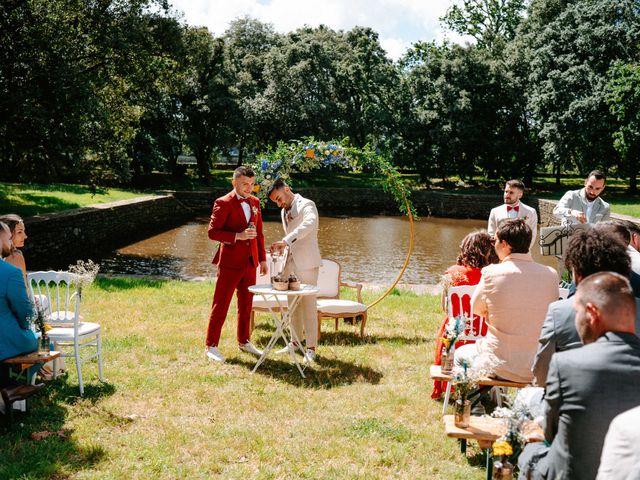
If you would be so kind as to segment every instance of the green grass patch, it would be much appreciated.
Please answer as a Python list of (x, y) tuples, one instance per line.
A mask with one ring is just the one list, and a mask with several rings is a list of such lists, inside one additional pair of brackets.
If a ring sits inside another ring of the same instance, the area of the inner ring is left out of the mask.
[(60, 211), (138, 197), (146, 194), (138, 191), (107, 188), (103, 189), (94, 189), (88, 186), (64, 184), (53, 184), (49, 185), (37, 184), (0, 183), (0, 211), (7, 213), (15, 213), (24, 217)]
[[(84, 319), (102, 324), (106, 383), (99, 383), (95, 363), (84, 364), (86, 396), (80, 399), (73, 362), (68, 362), (69, 374), (47, 384), (45, 391), (34, 399), (29, 414), (19, 417), (13, 430), (0, 434), (0, 478), (69, 478), (240, 479), (317, 478), (346, 479), (481, 479), (486, 474), (474, 457), (461, 456), (456, 440), (446, 438), (441, 418), (441, 403), (431, 400), (428, 369), (433, 357), (434, 335), (443, 315), (437, 297), (396, 292), (370, 310), (365, 340), (359, 338), (359, 327), (340, 322), (339, 331), (334, 331), (333, 319), (323, 322), (317, 364), (306, 369), (307, 379), (302, 379), (289, 358), (273, 355), (252, 375), (255, 358), (238, 350), (235, 339), (235, 302), (223, 330), (220, 348), (228, 361), (222, 365), (208, 362), (204, 355), (204, 339), (213, 289), (212, 283), (101, 278), (83, 292)], [(275, 329), (270, 317), (258, 314), (252, 340), (263, 347)], [(41, 441), (31, 440), (30, 433), (47, 430), (64, 432)], [(378, 295), (365, 291), (365, 301), (372, 302)]]

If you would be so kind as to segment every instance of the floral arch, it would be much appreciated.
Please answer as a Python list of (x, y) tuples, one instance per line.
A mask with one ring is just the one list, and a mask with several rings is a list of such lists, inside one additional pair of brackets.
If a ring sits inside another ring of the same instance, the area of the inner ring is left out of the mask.
[(255, 193), (264, 205), (268, 199), (268, 192), (275, 179), (281, 179), (290, 184), (290, 176), (293, 171), (306, 172), (329, 167), (337, 167), (356, 173), (367, 171), (380, 177), (382, 189), (394, 197), (400, 212), (409, 217), (409, 241), (407, 255), (402, 268), (392, 285), (377, 299), (367, 306), (371, 308), (392, 292), (404, 273), (411, 257), (414, 243), (414, 219), (416, 212), (410, 200), (410, 191), (403, 181), (399, 172), (384, 156), (374, 150), (368, 145), (361, 149), (337, 142), (319, 142), (310, 137), (302, 140), (288, 143), (279, 142), (276, 148), (260, 155), (252, 166), (256, 174), (256, 186)]

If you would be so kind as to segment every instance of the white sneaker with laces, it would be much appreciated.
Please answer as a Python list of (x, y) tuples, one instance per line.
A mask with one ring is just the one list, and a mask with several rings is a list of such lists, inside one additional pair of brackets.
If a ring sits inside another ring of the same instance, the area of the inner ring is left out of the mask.
[(225, 357), (224, 357), (216, 346), (212, 346), (210, 347), (206, 347), (205, 349), (205, 353), (208, 359), (214, 361), (219, 362), (223, 362), (225, 361)]
[(314, 362), (316, 357), (316, 353), (315, 350), (311, 349), (307, 349), (305, 354), (304, 357), (304, 362), (307, 363), (312, 363)]
[(239, 344), (239, 349), (242, 351), (258, 356), (262, 356), (263, 352), (263, 351), (256, 348), (252, 343), (248, 341), (244, 344)]
[(280, 355), (285, 354), (287, 354), (291, 352), (295, 353), (299, 348), (297, 345), (292, 342), (289, 342), (285, 347), (276, 351), (276, 354)]

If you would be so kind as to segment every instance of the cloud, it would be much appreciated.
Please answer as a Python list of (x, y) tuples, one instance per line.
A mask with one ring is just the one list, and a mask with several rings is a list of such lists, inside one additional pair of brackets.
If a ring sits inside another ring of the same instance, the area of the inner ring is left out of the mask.
[[(186, 23), (195, 26), (205, 26), (216, 35), (220, 35), (228, 28), (230, 21), (243, 16), (248, 16), (273, 25), (276, 31), (285, 33), (306, 25), (314, 27), (323, 24), (333, 29), (349, 30), (356, 26), (370, 27), (379, 34), (381, 43), (391, 58), (398, 59), (410, 45), (417, 41), (442, 41), (446, 34), (439, 21), (453, 2), (448, 0), (352, 0), (348, 2), (341, 0), (267, 0), (172, 0), (174, 9), (183, 12)], [(458, 37), (448, 32), (447, 37), (454, 42)]]

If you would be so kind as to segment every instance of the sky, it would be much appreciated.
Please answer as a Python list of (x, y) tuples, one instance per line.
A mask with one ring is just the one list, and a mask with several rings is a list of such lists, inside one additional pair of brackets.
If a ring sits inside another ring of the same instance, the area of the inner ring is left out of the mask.
[(441, 44), (444, 39), (463, 44), (463, 39), (458, 35), (443, 28), (439, 19), (455, 1), (449, 0), (241, 0), (171, 0), (174, 10), (183, 13), (185, 22), (193, 26), (206, 26), (214, 35), (219, 36), (228, 28), (230, 21), (241, 17), (248, 16), (273, 25), (276, 31), (285, 33), (306, 25), (313, 27), (323, 24), (335, 30), (349, 30), (355, 26), (370, 27), (379, 34), (380, 42), (390, 58), (397, 60), (416, 41), (436, 41)]

